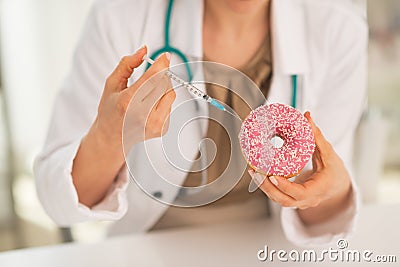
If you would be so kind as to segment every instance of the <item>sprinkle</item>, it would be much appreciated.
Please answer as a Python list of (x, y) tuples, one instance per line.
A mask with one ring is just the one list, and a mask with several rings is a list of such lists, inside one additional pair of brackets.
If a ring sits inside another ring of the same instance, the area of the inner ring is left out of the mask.
[[(299, 110), (283, 104), (275, 103), (273, 104), (261, 106), (251, 112), (242, 125), (239, 135), (239, 139), (242, 151), (250, 166), (260, 172), (269, 175), (278, 176), (291, 177), (299, 173), (310, 160), (315, 149), (315, 144), (313, 132), (309, 123)], [(279, 148), (273, 146), (271, 140), (276, 135), (280, 137), (284, 140), (283, 146)]]

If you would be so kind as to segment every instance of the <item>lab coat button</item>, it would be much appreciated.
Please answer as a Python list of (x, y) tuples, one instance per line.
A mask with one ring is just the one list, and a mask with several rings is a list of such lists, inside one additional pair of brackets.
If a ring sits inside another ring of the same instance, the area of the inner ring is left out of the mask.
[(159, 199), (162, 198), (162, 192), (161, 191), (157, 191), (153, 193), (153, 195), (154, 197)]

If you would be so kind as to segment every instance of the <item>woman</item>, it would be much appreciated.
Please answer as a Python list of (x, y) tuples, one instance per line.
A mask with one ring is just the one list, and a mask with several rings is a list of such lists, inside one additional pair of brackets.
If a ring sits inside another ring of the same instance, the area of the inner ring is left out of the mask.
[[(147, 72), (141, 58), (146, 54), (153, 52), (144, 47), (129, 55), (133, 49), (145, 44), (154, 49), (163, 46), (164, 21), (168, 0), (117, 0), (113, 1), (96, 1), (77, 49), (72, 70), (57, 100), (47, 142), (35, 165), (39, 197), (49, 215), (61, 226), (87, 220), (118, 220), (114, 232), (123, 233), (178, 226), (184, 218), (197, 218), (186, 222), (182, 225), (196, 225), (201, 218), (206, 218), (205, 224), (218, 214), (219, 221), (244, 219), (231, 215), (249, 210), (243, 203), (258, 203), (254, 210), (264, 214), (262, 197), (267, 197), (282, 207), (282, 225), (288, 239), (300, 245), (310, 245), (330, 242), (351, 232), (357, 210), (357, 194), (349, 174), (351, 163), (352, 141), (365, 101), (367, 27), (364, 20), (353, 11), (351, 1), (217, 0), (178, 1), (174, 3), (171, 22), (171, 43), (189, 57), (218, 62), (242, 70), (257, 83), (270, 102), (290, 103), (292, 78), (294, 74), (302, 79), (301, 110), (310, 110), (321, 131), (309, 114), (305, 114), (314, 129), (317, 148), (313, 158), (313, 169), (306, 171), (292, 183), (281, 177), (273, 177), (263, 181), (256, 195), (246, 195), (239, 189), (228, 194), (226, 203), (222, 205), (218, 201), (210, 205), (188, 211), (167, 206), (148, 196), (133, 182), (129, 187), (124, 160), (122, 137), (123, 118), (129, 102), (148, 78), (169, 66), (170, 61), (180, 62), (175, 55), (163, 54)], [(147, 125), (140, 115), (150, 107), (143, 104), (137, 106), (135, 143), (161, 136), (164, 132), (163, 125), (167, 119), (176, 96), (168, 83), (156, 88), (163, 96), (151, 111)], [(132, 171), (151, 180), (158, 175), (150, 172), (139, 151)], [(178, 192), (166, 192), (161, 189), (153, 194), (160, 199), (174, 199)], [(176, 173), (173, 177), (179, 185), (190, 182), (188, 173)], [(195, 147), (202, 138), (202, 134), (193, 130), (189, 134)], [(209, 125), (207, 135), (218, 136), (218, 130)], [(134, 82), (130, 87), (126, 84), (134, 71)], [(261, 174), (250, 173), (255, 180), (263, 180)], [(257, 212), (252, 212), (249, 219), (257, 218)], [(108, 73), (120, 62), (110, 76)], [(194, 109), (189, 116), (197, 116)], [(143, 136), (143, 128), (150, 135)], [(235, 200), (235, 194), (244, 197)]]

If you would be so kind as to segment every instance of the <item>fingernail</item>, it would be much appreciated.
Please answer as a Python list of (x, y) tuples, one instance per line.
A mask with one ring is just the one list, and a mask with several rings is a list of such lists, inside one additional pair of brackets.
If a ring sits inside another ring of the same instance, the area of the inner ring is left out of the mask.
[(252, 177), (255, 173), (253, 169), (248, 169), (248, 172)]
[(269, 179), (273, 185), (274, 184), (276, 186), (278, 186), (278, 182), (276, 178), (274, 176), (270, 176)]
[(136, 50), (135, 54), (140, 52), (147, 47), (145, 46), (147, 45), (143, 45), (138, 49)]
[(258, 186), (260, 186), (263, 182), (265, 178), (265, 176), (263, 176), (263, 175), (259, 173), (255, 173), (252, 177), (254, 181), (257, 185)]
[(168, 60), (172, 59), (171, 58), (171, 53), (167, 52), (165, 54)]

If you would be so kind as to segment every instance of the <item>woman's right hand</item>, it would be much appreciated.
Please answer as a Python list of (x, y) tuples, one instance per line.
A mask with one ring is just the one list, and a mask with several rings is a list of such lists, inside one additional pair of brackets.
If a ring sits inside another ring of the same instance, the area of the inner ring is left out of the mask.
[[(169, 54), (163, 54), (156, 61), (134, 84), (128, 87), (128, 80), (135, 69), (143, 63), (143, 57), (147, 52), (147, 48), (143, 47), (133, 55), (122, 58), (119, 64), (106, 81), (105, 86), (98, 109), (98, 114), (87, 135), (83, 138), (73, 163), (72, 172), (73, 182), (77, 191), (80, 203), (91, 207), (102, 200), (120, 171), (125, 161), (123, 150), (128, 149), (135, 144), (144, 140), (161, 136), (166, 132), (172, 104), (175, 98), (175, 93), (172, 88), (170, 79), (161, 72), (169, 67), (170, 59)], [(124, 133), (124, 145), (121, 141)], [(124, 124), (124, 120), (130, 122)]]
[[(169, 123), (169, 116), (172, 104), (176, 97), (175, 92), (172, 88), (170, 79), (161, 72), (169, 67), (170, 59), (170, 54), (166, 53), (159, 57), (155, 62), (135, 83), (128, 87), (127, 84), (135, 68), (141, 65), (143, 61), (143, 56), (147, 54), (147, 48), (143, 47), (134, 54), (130, 56), (123, 57), (117, 67), (107, 79), (101, 100), (98, 109), (98, 115), (92, 127), (92, 129), (98, 136), (111, 145), (122, 149), (122, 131), (124, 134), (125, 145), (130, 147), (137, 143), (145, 140), (162, 136), (167, 131)], [(127, 124), (123, 123), (126, 115)]]

